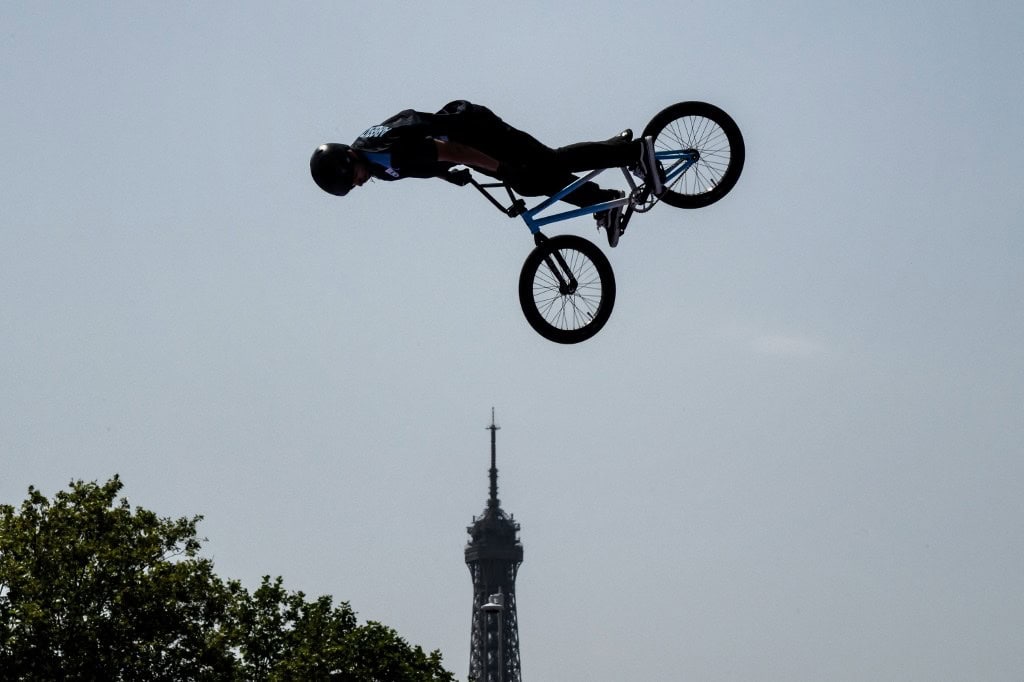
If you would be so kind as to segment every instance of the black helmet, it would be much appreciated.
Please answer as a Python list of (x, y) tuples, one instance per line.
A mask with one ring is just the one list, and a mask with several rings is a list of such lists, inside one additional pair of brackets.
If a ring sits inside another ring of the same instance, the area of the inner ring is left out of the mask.
[(354, 161), (348, 145), (337, 143), (327, 143), (319, 146), (313, 153), (310, 160), (310, 168), (313, 179), (320, 188), (329, 193), (338, 196), (345, 196), (352, 188), (354, 184)]

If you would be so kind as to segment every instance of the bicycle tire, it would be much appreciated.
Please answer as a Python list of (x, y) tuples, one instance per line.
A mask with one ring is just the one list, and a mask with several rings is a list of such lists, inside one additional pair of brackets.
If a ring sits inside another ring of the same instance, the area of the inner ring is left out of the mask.
[(700, 154), (699, 161), (677, 177), (669, 179), (660, 200), (672, 206), (687, 209), (700, 208), (720, 200), (734, 187), (741, 173), (745, 159), (745, 144), (739, 128), (732, 118), (720, 108), (704, 102), (691, 101), (674, 104), (662, 110), (648, 123), (643, 132), (644, 137), (654, 137), (655, 152), (679, 151), (694, 149)]
[[(607, 258), (595, 244), (584, 238), (574, 235), (559, 235), (547, 239), (533, 249), (524, 261), (519, 280), (519, 295), (521, 307), (530, 326), (543, 337), (556, 343), (571, 344), (582, 342), (594, 336), (607, 322), (614, 306), (616, 290), (614, 274)], [(552, 265), (560, 270), (558, 256), (578, 283), (573, 291), (565, 291), (552, 270)]]

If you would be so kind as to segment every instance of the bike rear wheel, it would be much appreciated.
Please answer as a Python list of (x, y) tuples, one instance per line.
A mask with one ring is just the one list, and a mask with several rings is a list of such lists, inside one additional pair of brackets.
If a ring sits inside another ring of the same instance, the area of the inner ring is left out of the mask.
[[(700, 208), (715, 202), (725, 196), (738, 181), (745, 159), (745, 147), (742, 135), (737, 125), (728, 114), (716, 106), (702, 102), (683, 102), (669, 106), (657, 114), (644, 129), (643, 136), (654, 138), (655, 153), (662, 161), (667, 178), (660, 200), (678, 208)], [(680, 152), (696, 152), (697, 160), (687, 167), (687, 158), (678, 158)]]
[(559, 235), (543, 240), (527, 257), (522, 268), (519, 281), (519, 298), (524, 315), (532, 328), (549, 341), (565, 344), (573, 344), (589, 339), (601, 329), (609, 319), (615, 300), (616, 288), (613, 271), (607, 258), (595, 244), (577, 235)]

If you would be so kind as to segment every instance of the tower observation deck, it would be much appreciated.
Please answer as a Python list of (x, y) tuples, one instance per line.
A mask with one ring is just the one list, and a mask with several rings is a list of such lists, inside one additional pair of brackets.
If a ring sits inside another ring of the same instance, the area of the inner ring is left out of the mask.
[(519, 524), (501, 509), (497, 493), (496, 432), (499, 428), (495, 423), (493, 409), (491, 425), (486, 428), (491, 432), (491, 457), (489, 498), (483, 515), (473, 518), (473, 523), (466, 528), (470, 536), (465, 552), (465, 561), (469, 569), (473, 585), (473, 601), (471, 627), (471, 645), (469, 678), (475, 682), (521, 682), (521, 675), (515, 585), (516, 576), (523, 559), (523, 547), (518, 538)]

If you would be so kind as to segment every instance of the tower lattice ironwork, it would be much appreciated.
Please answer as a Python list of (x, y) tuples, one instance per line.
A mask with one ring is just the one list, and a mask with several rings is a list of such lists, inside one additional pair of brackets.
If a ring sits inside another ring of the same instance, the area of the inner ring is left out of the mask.
[(519, 524), (501, 509), (497, 493), (496, 432), (500, 427), (495, 424), (493, 408), (491, 425), (486, 428), (491, 432), (491, 457), (489, 498), (483, 515), (473, 518), (473, 524), (467, 527), (470, 538), (465, 551), (465, 560), (470, 572), (473, 584), (473, 598), (469, 676), (474, 682), (521, 682), (521, 674), (515, 584), (518, 569), (523, 559), (523, 547), (518, 538)]

